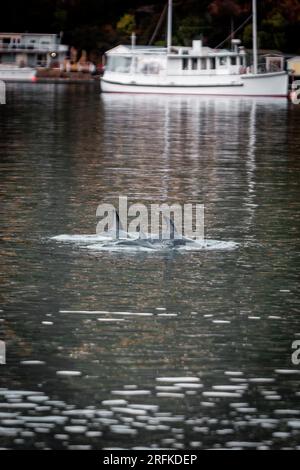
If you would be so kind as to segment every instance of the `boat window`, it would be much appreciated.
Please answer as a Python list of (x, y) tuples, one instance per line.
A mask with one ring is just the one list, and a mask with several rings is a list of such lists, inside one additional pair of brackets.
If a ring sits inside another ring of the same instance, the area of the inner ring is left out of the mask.
[(145, 74), (149, 75), (154, 75), (159, 74), (160, 70), (160, 65), (158, 62), (154, 61), (150, 61), (143, 64), (140, 71)]
[(234, 66), (237, 64), (237, 60), (236, 56), (232, 56), (234, 57), (231, 57), (231, 65)]
[(198, 59), (196, 58), (192, 58), (192, 70), (197, 70), (198, 66)]
[(219, 62), (220, 66), (225, 66), (227, 62), (227, 58), (225, 57), (220, 57)]
[(207, 66), (206, 62), (206, 58), (201, 58), (200, 60), (200, 64), (201, 70), (206, 70)]
[(131, 62), (131, 57), (114, 57), (110, 56), (112, 57), (108, 57), (106, 68), (108, 71), (115, 72), (124, 73), (128, 73), (130, 72)]
[(210, 69), (216, 69), (216, 59), (215, 57), (211, 57), (210, 60)]
[(135, 73), (138, 73), (148, 75), (157, 75), (161, 73), (164, 69), (165, 68), (165, 64), (162, 58), (158, 58), (153, 56), (141, 56), (136, 58), (135, 65)]
[(189, 59), (185, 58), (183, 58), (182, 63), (182, 69), (184, 70), (188, 70)]

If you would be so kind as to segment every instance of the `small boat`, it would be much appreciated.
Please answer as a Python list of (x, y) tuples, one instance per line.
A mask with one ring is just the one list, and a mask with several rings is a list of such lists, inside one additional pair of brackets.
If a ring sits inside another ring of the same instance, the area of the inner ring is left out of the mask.
[(36, 80), (36, 69), (29, 67), (20, 67), (16, 65), (8, 64), (0, 64), (0, 80), (3, 80), (5, 82), (32, 82)]
[(257, 45), (257, 25), (256, 0), (253, 0), (253, 67), (247, 66), (246, 52), (239, 39), (232, 39), (232, 49), (215, 49), (208, 47), (204, 47), (201, 40), (194, 40), (191, 47), (172, 46), (172, 0), (168, 1), (168, 20), (167, 47), (135, 46), (135, 36), (132, 37), (132, 44), (128, 46), (120, 45), (106, 52), (106, 63), (103, 77), (101, 79), (101, 88), (103, 92), (182, 94), (213, 95), (242, 96), (261, 96), (288, 97), (288, 74), (284, 71), (264, 73), (259, 73)]

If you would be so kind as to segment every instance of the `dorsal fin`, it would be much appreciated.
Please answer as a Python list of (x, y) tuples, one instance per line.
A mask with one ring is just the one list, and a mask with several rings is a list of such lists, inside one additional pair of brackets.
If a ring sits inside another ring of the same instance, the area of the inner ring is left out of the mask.
[(119, 238), (120, 231), (124, 230), (123, 229), (122, 224), (121, 225), (119, 214), (117, 210), (115, 210), (115, 216), (116, 232), (116, 238)]
[(164, 215), (163, 214), (164, 219), (166, 222), (167, 223), (170, 235), (170, 239), (177, 239), (181, 238), (178, 233), (175, 226), (174, 221), (170, 218), (169, 218)]

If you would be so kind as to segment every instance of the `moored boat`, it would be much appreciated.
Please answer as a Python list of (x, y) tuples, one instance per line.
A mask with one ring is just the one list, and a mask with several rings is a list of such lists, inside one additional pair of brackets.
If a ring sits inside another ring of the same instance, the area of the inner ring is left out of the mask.
[(201, 40), (193, 41), (192, 47), (172, 46), (172, 0), (169, 0), (168, 17), (168, 38), (166, 47), (136, 46), (133, 39), (131, 46), (118, 46), (106, 52), (106, 64), (104, 74), (101, 80), (101, 88), (103, 92), (147, 93), (180, 94), (215, 95), (242, 96), (263, 96), (286, 97), (288, 93), (288, 74), (283, 71), (268, 73), (259, 73), (257, 54), (256, 1), (253, 0), (253, 66), (247, 66), (247, 58), (245, 50), (238, 39), (232, 39), (232, 50), (204, 47)]
[(25, 82), (36, 81), (36, 69), (29, 67), (20, 67), (15, 65), (9, 64), (0, 64), (0, 80), (3, 80), (5, 82), (21, 82), (19, 81)]

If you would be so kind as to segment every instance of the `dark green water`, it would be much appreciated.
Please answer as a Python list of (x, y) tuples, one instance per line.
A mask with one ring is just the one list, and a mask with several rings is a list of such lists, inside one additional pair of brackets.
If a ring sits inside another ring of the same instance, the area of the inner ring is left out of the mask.
[[(99, 96), (97, 88), (91, 85), (8, 85), (7, 105), (0, 107), (1, 283), (0, 339), (6, 342), (8, 364), (0, 366), (0, 448), (72, 448), (83, 445), (93, 449), (146, 447), (151, 448), (300, 448), (300, 366), (292, 363), (292, 342), (300, 338), (299, 300), (300, 108), (282, 100), (253, 100), (187, 97), (107, 95)], [(95, 234), (97, 205), (109, 201), (126, 194), (132, 202), (196, 202), (205, 204), (206, 237), (239, 243), (237, 250), (206, 251), (191, 253), (115, 253), (91, 251), (82, 246), (49, 240), (57, 234)], [(59, 375), (59, 371), (77, 371), (80, 375)]]

